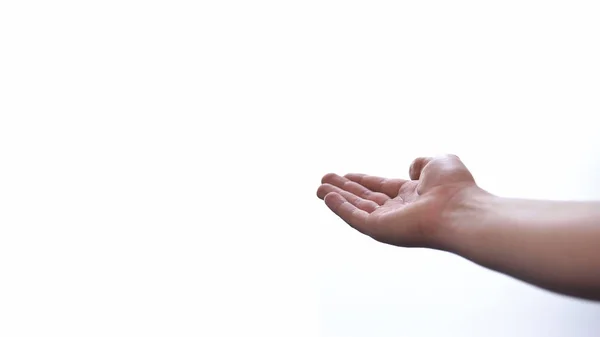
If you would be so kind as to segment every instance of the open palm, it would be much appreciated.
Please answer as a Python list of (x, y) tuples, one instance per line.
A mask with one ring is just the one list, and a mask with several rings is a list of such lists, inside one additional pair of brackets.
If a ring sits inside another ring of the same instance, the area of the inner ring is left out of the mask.
[(325, 175), (316, 195), (323, 200), (332, 211), (357, 230), (379, 241), (400, 246), (413, 247), (434, 247), (436, 237), (443, 219), (455, 204), (455, 197), (461, 195), (460, 191), (477, 186), (471, 174), (459, 158), (453, 155), (445, 155), (436, 157), (423, 157), (415, 159), (409, 169), (410, 180), (385, 178), (360, 174), (349, 174), (342, 176), (332, 173)]

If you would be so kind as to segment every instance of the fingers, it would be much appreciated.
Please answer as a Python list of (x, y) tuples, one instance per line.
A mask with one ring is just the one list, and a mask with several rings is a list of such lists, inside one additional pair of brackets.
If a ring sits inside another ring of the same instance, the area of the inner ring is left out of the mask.
[(348, 224), (362, 233), (367, 234), (367, 220), (369, 213), (358, 208), (349, 202), (341, 195), (335, 192), (329, 192), (324, 198), (326, 204), (331, 210)]
[(376, 202), (358, 197), (351, 193), (343, 190), (333, 185), (329, 184), (324, 184), (319, 187), (317, 192), (317, 196), (323, 200), (328, 193), (334, 192), (340, 194), (344, 199), (358, 208), (369, 213), (371, 213), (376, 210), (379, 206)]
[(398, 194), (401, 187), (407, 180), (399, 179), (390, 179), (362, 174), (351, 173), (344, 176), (345, 177), (367, 188), (372, 191), (386, 194), (389, 198), (395, 198)]
[(382, 205), (391, 198), (386, 195), (379, 192), (375, 192), (370, 190), (364, 186), (339, 175), (331, 173), (324, 176), (322, 180), (322, 184), (328, 184), (333, 185), (341, 189), (351, 193), (361, 198), (373, 201), (380, 205)]
[(415, 159), (410, 166), (409, 171), (410, 178), (413, 180), (418, 180), (424, 167), (434, 158), (432, 157), (420, 157), (416, 159)]

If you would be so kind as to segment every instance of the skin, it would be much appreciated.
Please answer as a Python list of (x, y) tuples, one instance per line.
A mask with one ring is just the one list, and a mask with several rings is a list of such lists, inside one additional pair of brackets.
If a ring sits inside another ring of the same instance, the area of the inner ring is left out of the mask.
[(554, 292), (594, 300), (600, 300), (600, 202), (577, 202), (512, 199), (493, 195), (478, 187), (472, 175), (458, 157), (453, 154), (435, 157), (423, 157), (415, 159), (409, 169), (410, 180), (385, 178), (359, 174), (349, 174), (342, 176), (331, 173), (324, 176), (316, 193), (334, 213), (356, 230), (381, 242), (402, 247), (422, 247), (442, 250), (457, 254), (478, 264)]

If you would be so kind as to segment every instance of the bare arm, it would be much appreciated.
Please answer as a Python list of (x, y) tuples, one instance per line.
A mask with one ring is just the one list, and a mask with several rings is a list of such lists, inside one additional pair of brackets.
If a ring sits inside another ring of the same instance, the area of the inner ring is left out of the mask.
[(452, 214), (447, 220), (448, 234), (443, 239), (449, 250), (479, 264), (544, 288), (570, 295), (591, 299), (600, 300), (600, 202), (567, 202), (509, 199), (493, 196), (479, 190), (465, 190)]

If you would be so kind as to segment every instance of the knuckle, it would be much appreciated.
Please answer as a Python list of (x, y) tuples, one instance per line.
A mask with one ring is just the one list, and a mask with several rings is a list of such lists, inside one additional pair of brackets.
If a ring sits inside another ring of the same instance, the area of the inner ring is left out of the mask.
[(371, 200), (379, 205), (381, 205), (385, 204), (385, 202), (389, 200), (389, 197), (381, 193), (377, 193), (372, 196)]

